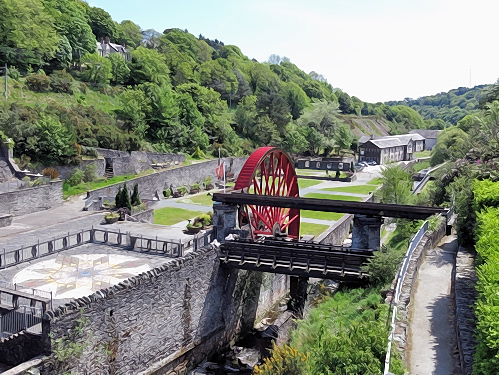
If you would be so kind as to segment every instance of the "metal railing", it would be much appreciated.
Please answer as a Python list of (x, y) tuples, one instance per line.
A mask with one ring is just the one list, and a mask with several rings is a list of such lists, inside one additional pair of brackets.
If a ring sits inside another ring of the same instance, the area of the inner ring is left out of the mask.
[(8, 251), (4, 248), (2, 253), (0, 253), (0, 269), (2, 269), (18, 264), (36, 259), (91, 242), (91, 230), (83, 230), (81, 231), (72, 233), (68, 233), (63, 236), (43, 241), (39, 241), (35, 244)]
[(4, 338), (25, 330), (33, 333), (42, 334), (42, 321), (43, 311), (39, 308), (27, 306), (21, 306), (0, 317), (0, 338)]
[[(53, 305), (53, 295), (52, 291), (46, 291), (28, 287), (15, 283), (11, 283), (4, 281), (0, 281), (0, 287), (22, 292), (45, 298), (50, 299), (49, 309), (52, 309)], [(6, 306), (15, 306), (12, 296), (4, 293), (0, 293), (0, 304)], [(23, 297), (17, 297), (17, 305), (32, 305), (31, 299)]]
[(400, 297), (404, 280), (408, 269), (413, 252), (419, 244), (425, 233), (427, 232), (429, 225), (428, 221), (425, 221), (416, 234), (411, 239), (404, 260), (397, 276), (395, 293), (392, 300), (393, 302), (393, 306), (390, 332), (388, 340), (387, 353), (385, 359), (384, 375), (392, 374), (389, 372), (392, 342), (394, 337), (398, 304)]
[(59, 237), (37, 242), (36, 244), (22, 247), (17, 249), (0, 251), (0, 269), (2, 269), (25, 262), (30, 261), (59, 252), (90, 243), (95, 243), (121, 247), (126, 250), (135, 251), (173, 257), (180, 257), (191, 247), (195, 250), (210, 243), (214, 238), (214, 231), (212, 230), (206, 232), (195, 236), (187, 242), (182, 242), (181, 240), (163, 239), (157, 237), (137, 236), (132, 235), (128, 232), (115, 231), (93, 228), (92, 229), (82, 230), (78, 232), (68, 233)]

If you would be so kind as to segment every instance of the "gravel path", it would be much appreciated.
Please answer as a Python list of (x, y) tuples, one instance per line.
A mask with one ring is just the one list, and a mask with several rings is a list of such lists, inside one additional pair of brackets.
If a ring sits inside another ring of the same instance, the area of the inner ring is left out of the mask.
[(458, 247), (456, 236), (447, 236), (440, 242), (439, 246), (429, 252), (421, 266), (415, 288), (414, 297), (410, 305), (411, 313), (411, 319), (409, 325), (409, 341), (408, 366), (410, 375), (447, 375), (460, 374), (458, 363), (453, 301), (451, 295), (452, 275), (456, 254)]

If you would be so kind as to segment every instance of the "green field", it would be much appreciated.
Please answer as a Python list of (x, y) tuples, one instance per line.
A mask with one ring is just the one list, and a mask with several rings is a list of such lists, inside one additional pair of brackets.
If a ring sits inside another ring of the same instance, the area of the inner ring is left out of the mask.
[[(146, 172), (136, 175), (126, 175), (116, 176), (108, 179), (104, 178), (98, 180), (93, 182), (79, 184), (75, 186), (71, 186), (65, 182), (63, 184), (63, 200), (71, 196), (78, 195), (82, 194), (90, 190), (98, 189), (104, 187), (112, 185), (118, 183), (122, 182), (126, 182), (131, 179), (153, 173), (152, 169)], [(133, 186), (127, 186), (129, 190), (133, 190)]]
[(309, 193), (304, 196), (306, 198), (326, 199), (331, 200), (353, 201), (362, 201), (361, 197), (348, 196), (342, 195), (323, 194), (317, 193)]
[(300, 235), (312, 235), (317, 236), (324, 232), (325, 230), (329, 228), (329, 226), (320, 224), (309, 223), (301, 222), (300, 225)]
[(321, 189), (325, 191), (342, 192), (352, 193), (359, 194), (367, 195), (371, 192), (375, 192), (373, 191), (376, 190), (377, 186), (375, 185), (361, 185), (357, 186), (350, 186), (331, 188), (329, 188)]
[(173, 225), (204, 214), (204, 212), (200, 211), (187, 210), (178, 208), (170, 207), (164, 207), (166, 208), (161, 208), (154, 211), (154, 224), (167, 225)]
[(419, 158), (432, 156), (431, 155), (431, 151), (427, 150), (425, 151), (419, 152), (415, 152), (414, 155), (415, 158)]
[(380, 177), (376, 177), (378, 178), (375, 178), (371, 180), (366, 184), (368, 185), (381, 185), (383, 183), (383, 179)]
[(325, 181), (310, 179), (299, 179), (298, 181), (298, 185), (300, 189), (301, 189), (316, 185), (321, 183)]
[(340, 219), (344, 214), (340, 213), (330, 212), (317, 211), (305, 210), (301, 210), (300, 214), (302, 217), (309, 218), (324, 220), (332, 221), (336, 221)]
[(182, 199), (177, 201), (179, 203), (192, 204), (196, 204), (204, 206), (212, 206), (213, 204), (212, 196), (208, 196), (207, 194), (200, 194), (202, 195), (198, 195), (187, 198)]

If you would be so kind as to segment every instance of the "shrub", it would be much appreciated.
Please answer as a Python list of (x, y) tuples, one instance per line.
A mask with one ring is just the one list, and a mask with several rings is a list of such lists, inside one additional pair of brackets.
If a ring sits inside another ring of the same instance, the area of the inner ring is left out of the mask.
[(111, 212), (109, 213), (108, 213), (104, 216), (106, 220), (107, 219), (111, 219), (120, 218), (120, 214), (116, 212)]
[(288, 345), (281, 346), (274, 346), (271, 357), (265, 359), (263, 364), (255, 367), (254, 372), (255, 375), (302, 375), (305, 367), (305, 363), (307, 360), (307, 354), (300, 353), (296, 348)]
[(183, 195), (187, 194), (188, 191), (186, 187), (184, 186), (182, 186), (177, 189), (180, 194)]
[(44, 75), (39, 74), (35, 74), (27, 77), (25, 81), (25, 85), (31, 90), (37, 92), (48, 92), (50, 88), (50, 78)]
[(77, 168), (74, 172), (72, 176), (68, 179), (67, 178), (67, 183), (71, 186), (75, 186), (80, 184), (83, 182), (84, 178), (84, 171), (81, 171), (83, 170)]
[(383, 287), (392, 282), (399, 266), (400, 262), (403, 257), (403, 253), (401, 252), (395, 251), (383, 245), (380, 250), (374, 253), (374, 257), (370, 259), (368, 263), (362, 266), (362, 271), (369, 274), (369, 281), (371, 285)]
[(19, 81), (21, 75), (18, 69), (14, 66), (10, 66), (8, 69), (8, 76), (12, 79), (16, 81)]
[(138, 185), (139, 184), (135, 183), (131, 199), (131, 205), (133, 206), (137, 206), (141, 205), (142, 202), (141, 202), (139, 194)]
[(85, 166), (84, 172), (84, 176), (83, 178), (85, 182), (92, 182), (96, 180), (97, 179), (97, 175), (96, 170), (97, 172), (97, 167), (96, 163), (90, 163)]
[(212, 215), (208, 214), (204, 214), (199, 216), (195, 219), (202, 223), (203, 226), (208, 226), (212, 224)]
[(163, 191), (163, 194), (165, 198), (168, 198), (172, 196), (172, 193), (170, 189), (167, 189)]
[(80, 82), (79, 87), (79, 89), (82, 94), (86, 94), (87, 93), (87, 89), (88, 87), (85, 82)]
[(499, 182), (493, 182), (490, 180), (474, 180), (472, 184), (474, 197), (473, 206), (476, 212), (486, 207), (495, 207), (499, 206)]
[(50, 177), (50, 179), (54, 179), (58, 178), (60, 174), (59, 173), (55, 168), (49, 167), (47, 168), (46, 168), (42, 171), (42, 175)]
[(60, 71), (55, 71), (51, 74), (50, 79), (50, 86), (52, 91), (58, 93), (62, 93), (73, 94), (72, 85), (74, 81), (71, 75), (64, 70), (58, 70)]

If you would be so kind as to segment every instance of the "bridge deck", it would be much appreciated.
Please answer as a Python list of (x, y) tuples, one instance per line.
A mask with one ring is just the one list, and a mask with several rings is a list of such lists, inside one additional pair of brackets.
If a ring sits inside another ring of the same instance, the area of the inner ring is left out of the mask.
[(230, 194), (218, 193), (213, 193), (213, 200), (224, 203), (241, 205), (246, 204), (263, 206), (280, 207), (318, 211), (358, 214), (366, 215), (390, 217), (413, 219), (425, 219), (435, 214), (445, 214), (447, 210), (440, 208), (420, 206), (389, 204), (385, 204), (369, 202), (354, 202), (329, 199), (304, 198), (269, 196), (243, 193), (239, 191), (235, 191)]
[(374, 255), (372, 250), (346, 248), (310, 243), (282, 241), (276, 240), (266, 240), (262, 242), (257, 242), (250, 240), (240, 240), (236, 241), (228, 241), (222, 244), (220, 258), (223, 265), (232, 268), (244, 269), (265, 272), (287, 274), (297, 276), (320, 278), (359, 283), (367, 283), (368, 275), (361, 271), (361, 267)]

